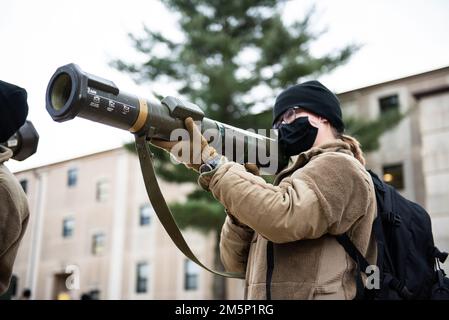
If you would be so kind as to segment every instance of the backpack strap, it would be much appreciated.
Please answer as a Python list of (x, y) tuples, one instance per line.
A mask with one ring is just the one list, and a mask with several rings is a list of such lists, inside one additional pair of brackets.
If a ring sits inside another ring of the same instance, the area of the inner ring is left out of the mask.
[(266, 284), (266, 300), (271, 300), (271, 286), (272, 278), (274, 267), (274, 246), (273, 242), (269, 241), (267, 241), (267, 249), (266, 247), (267, 253), (267, 259), (266, 263), (267, 263)]
[[(391, 212), (393, 211), (393, 207), (391, 191), (379, 177), (371, 170), (367, 170), (371, 176), (376, 192), (377, 213), (377, 217), (374, 219), (372, 231), (375, 237), (378, 249), (377, 256), (377, 264), (380, 269), (381, 267), (381, 274), (386, 272), (395, 275), (397, 274), (387, 245), (382, 224), (382, 217), (388, 216), (390, 220), (395, 218)], [(400, 223), (400, 220), (396, 219), (396, 223)]]
[(369, 265), (369, 264), (365, 258), (349, 238), (347, 234), (336, 235), (336, 239), (343, 247), (347, 253), (353, 260), (356, 264), (356, 295), (355, 300), (359, 300), (365, 298), (365, 286), (363, 283), (361, 272), (365, 273), (365, 271)]
[[(370, 266), (368, 262), (345, 233), (341, 235), (336, 236), (337, 241), (343, 246), (345, 250), (351, 258), (355, 261), (357, 265), (356, 272), (356, 285), (357, 287), (356, 300), (363, 299), (374, 299), (376, 296), (374, 290), (366, 290), (362, 280), (361, 274), (362, 272), (366, 274), (367, 267)], [(413, 298), (413, 294), (409, 291), (407, 287), (400, 282), (396, 277), (392, 276), (389, 272), (385, 272), (382, 277), (381, 282), (386, 284), (390, 288), (395, 290), (403, 299), (409, 299)]]
[(371, 177), (376, 190), (378, 190), (382, 192), (383, 193), (385, 193), (385, 188), (384, 184), (376, 174), (371, 170), (367, 170)]
[[(376, 174), (370, 170), (368, 170), (371, 176), (376, 191), (377, 215), (373, 222), (372, 232), (375, 236), (378, 250), (377, 255), (377, 266), (380, 268), (381, 282), (397, 292), (403, 299), (411, 299), (413, 295), (406, 286), (401, 283), (396, 277), (396, 271), (386, 243), (382, 223), (382, 217), (388, 217), (390, 223), (395, 224), (401, 223), (400, 219), (393, 215), (393, 201), (390, 187), (384, 184)], [(346, 234), (336, 236), (338, 242), (342, 245), (348, 254), (360, 267), (356, 268), (358, 273), (365, 271), (369, 264), (365, 258), (355, 246)], [(371, 289), (369, 293), (375, 294)], [(367, 295), (367, 289), (363, 292)]]
[(366, 272), (362, 270), (366, 270), (369, 265), (368, 261), (365, 258), (349, 238), (347, 234), (345, 233), (346, 234), (338, 235), (336, 237), (337, 241), (343, 246), (345, 250), (352, 259), (357, 262), (362, 271), (362, 272)]

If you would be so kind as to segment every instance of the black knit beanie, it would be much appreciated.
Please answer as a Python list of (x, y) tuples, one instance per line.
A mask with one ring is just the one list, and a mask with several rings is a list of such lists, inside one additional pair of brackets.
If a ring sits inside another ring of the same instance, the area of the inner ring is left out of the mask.
[(336, 128), (338, 132), (344, 132), (344, 124), (342, 118), (342, 114), (338, 98), (327, 88), (318, 81), (308, 81), (303, 83), (292, 86), (280, 93), (276, 99), (275, 105), (273, 111), (273, 124), (277, 122), (278, 118), (288, 109), (296, 106), (322, 117), (328, 120), (334, 128)]
[(0, 143), (5, 141), (11, 137), (25, 122), (28, 113), (27, 94), (26, 90), (17, 86), (0, 80)]

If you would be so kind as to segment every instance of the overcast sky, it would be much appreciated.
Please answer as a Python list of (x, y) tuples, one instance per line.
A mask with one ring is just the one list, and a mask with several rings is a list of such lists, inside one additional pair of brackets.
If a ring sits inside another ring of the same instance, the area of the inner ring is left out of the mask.
[[(55, 123), (45, 110), (45, 90), (50, 77), (59, 66), (72, 62), (76, 63), (86, 71), (114, 81), (123, 90), (145, 96), (154, 89), (164, 95), (177, 95), (173, 88), (158, 83), (147, 83), (138, 87), (129, 77), (110, 68), (107, 63), (114, 58), (122, 58), (128, 61), (139, 58), (132, 48), (127, 36), (128, 32), (141, 33), (143, 23), (152, 29), (159, 30), (171, 37), (180, 37), (175, 27), (175, 17), (156, 0), (139, 1), (85, 0), (70, 1), (42, 0), (0, 0), (0, 79), (23, 87), (28, 91), (29, 117), (41, 135), (38, 152), (22, 163), (9, 161), (8, 166), (14, 171), (54, 162), (119, 146), (133, 138), (129, 133), (81, 119), (77, 119), (63, 123)], [(317, 0), (318, 13), (314, 20), (316, 29), (328, 28), (328, 32), (312, 47), (314, 53), (320, 54), (351, 42), (363, 44), (362, 49), (345, 65), (319, 79), (333, 91), (340, 92), (449, 65), (449, 1), (445, 0)], [(303, 15), (306, 8), (315, 2), (304, 1), (289, 1), (284, 10), (284, 18), (287, 23)]]

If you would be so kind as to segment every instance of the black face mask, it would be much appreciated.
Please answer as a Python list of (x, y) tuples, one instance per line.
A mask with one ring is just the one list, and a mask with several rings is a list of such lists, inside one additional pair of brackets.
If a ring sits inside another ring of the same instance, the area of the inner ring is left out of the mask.
[(311, 148), (315, 141), (316, 137), (318, 133), (318, 128), (311, 125), (307, 117), (300, 117), (290, 124), (282, 124), (279, 128), (279, 142), (281, 147), (283, 151), (286, 156), (290, 156), (297, 155)]

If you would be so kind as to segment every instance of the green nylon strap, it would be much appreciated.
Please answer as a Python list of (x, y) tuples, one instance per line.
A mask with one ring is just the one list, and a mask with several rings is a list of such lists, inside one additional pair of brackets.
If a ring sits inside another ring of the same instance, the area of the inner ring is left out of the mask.
[(170, 210), (160, 189), (157, 179), (153, 164), (153, 156), (149, 148), (145, 135), (141, 136), (136, 136), (135, 140), (144, 182), (149, 199), (162, 225), (179, 250), (184, 253), (184, 255), (205, 269), (215, 274), (226, 277), (235, 278), (244, 278), (244, 274), (238, 273), (220, 272), (209, 268), (199, 261), (186, 242)]

